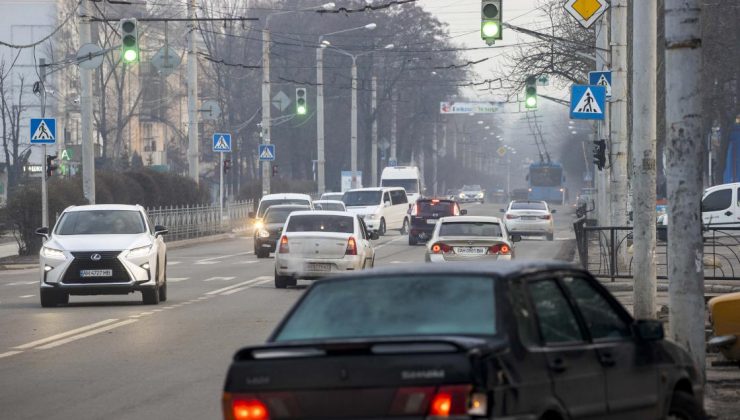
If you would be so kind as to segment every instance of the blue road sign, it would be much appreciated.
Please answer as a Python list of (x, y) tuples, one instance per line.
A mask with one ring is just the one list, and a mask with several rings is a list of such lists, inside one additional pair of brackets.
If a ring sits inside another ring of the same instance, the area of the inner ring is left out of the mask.
[(611, 93), (612, 71), (593, 71), (589, 73), (589, 84), (591, 85), (604, 86), (606, 89), (606, 98), (609, 99), (611, 98)]
[(391, 167), (396, 167), (398, 164), (397, 159), (393, 158), (392, 158), (388, 160), (388, 166)]
[(606, 88), (603, 86), (589, 85), (572, 85), (571, 92), (570, 119), (601, 120), (605, 118), (604, 114), (606, 101)]
[(213, 136), (213, 149), (212, 147), (213, 152), (231, 152), (232, 150), (231, 135), (226, 133), (215, 133)]
[(30, 121), (30, 144), (56, 144), (56, 120), (53, 118), (32, 118)]
[(276, 159), (275, 146), (274, 144), (260, 144), (258, 149), (259, 159), (261, 161), (273, 161)]

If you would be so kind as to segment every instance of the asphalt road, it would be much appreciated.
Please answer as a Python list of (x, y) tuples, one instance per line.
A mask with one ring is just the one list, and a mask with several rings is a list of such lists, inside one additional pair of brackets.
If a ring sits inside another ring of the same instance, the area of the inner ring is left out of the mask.
[[(127, 419), (220, 419), (221, 389), (230, 358), (239, 347), (263, 342), (275, 325), (310, 283), (301, 280), (297, 289), (278, 290), (273, 287), (273, 259), (256, 260), (251, 238), (238, 238), (169, 251), (168, 280), (168, 301), (157, 306), (143, 306), (140, 293), (126, 296), (71, 297), (69, 306), (41, 309), (39, 302), (36, 270), (0, 271), (0, 419), (99, 419), (104, 418)], [(556, 240), (532, 239), (517, 244), (517, 258), (552, 259), (560, 254), (566, 240), (573, 238), (569, 214), (556, 214)], [(409, 247), (405, 237), (394, 232), (376, 241), (376, 267), (424, 261), (424, 246)], [(499, 215), (500, 205), (464, 205), (472, 215)]]

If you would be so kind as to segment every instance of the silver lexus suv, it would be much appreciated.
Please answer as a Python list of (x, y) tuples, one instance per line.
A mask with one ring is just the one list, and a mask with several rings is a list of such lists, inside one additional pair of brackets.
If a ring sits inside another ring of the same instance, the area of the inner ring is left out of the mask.
[(68, 303), (70, 295), (126, 294), (141, 291), (144, 304), (156, 304), (167, 299), (166, 264), (166, 247), (162, 236), (168, 232), (164, 226), (152, 226), (143, 207), (130, 205), (86, 205), (67, 208), (61, 215), (52, 231), (47, 227), (38, 228), (36, 233), (45, 238), (40, 254), (40, 298), (42, 307), (51, 307)]

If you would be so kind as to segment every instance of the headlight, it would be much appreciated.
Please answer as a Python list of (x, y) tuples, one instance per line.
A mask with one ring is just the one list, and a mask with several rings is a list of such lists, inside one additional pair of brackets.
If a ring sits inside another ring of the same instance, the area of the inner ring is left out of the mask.
[(465, 193), (460, 193), (459, 196), (461, 198), (465, 198), (466, 194), (465, 196)]
[(270, 234), (267, 230), (263, 229), (260, 229), (258, 232), (259, 236), (262, 238), (267, 238), (271, 235)]
[(51, 248), (44, 246), (41, 250), (41, 255), (46, 258), (55, 259), (62, 259), (62, 260), (66, 259), (65, 255), (63, 251), (52, 248)]
[(264, 223), (262, 221), (259, 221), (255, 222), (255, 229), (259, 229), (257, 230), (264, 228)]
[(482, 192), (480, 193), (478, 193), (477, 198), (484, 198), (484, 193)]
[(147, 245), (149, 246), (145, 246), (136, 248), (129, 250), (128, 255), (127, 253), (127, 258), (137, 258), (144, 257), (148, 256), (151, 250), (152, 246), (153, 245)]

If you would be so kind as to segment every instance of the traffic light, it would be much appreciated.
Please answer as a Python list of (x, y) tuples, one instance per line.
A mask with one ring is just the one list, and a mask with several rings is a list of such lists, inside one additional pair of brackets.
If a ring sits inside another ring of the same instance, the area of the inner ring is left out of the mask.
[(603, 139), (594, 141), (593, 158), (593, 162), (599, 170), (603, 170), (606, 165), (606, 141)]
[(272, 165), (272, 175), (273, 177), (278, 175), (278, 165)]
[(489, 45), (493, 45), (496, 40), (502, 40), (502, 0), (483, 0), (481, 7), (481, 37)]
[(537, 80), (535, 76), (529, 76), (526, 81), (525, 94), (525, 108), (530, 109), (536, 109), (538, 100), (537, 97)]
[(58, 165), (54, 164), (54, 162), (57, 157), (57, 155), (47, 155), (46, 158), (46, 177), (48, 178), (52, 177), (53, 173), (54, 170), (58, 169)]
[(224, 159), (223, 164), (223, 169), (224, 173), (228, 173), (228, 172), (231, 168), (232, 163), (231, 159)]
[(120, 23), (121, 35), (121, 55), (124, 63), (129, 64), (134, 63), (139, 61), (140, 57), (138, 30), (138, 24), (136, 19), (129, 18), (127, 19), (121, 19)]
[(307, 112), (307, 88), (296, 88), (296, 115), (305, 115)]

